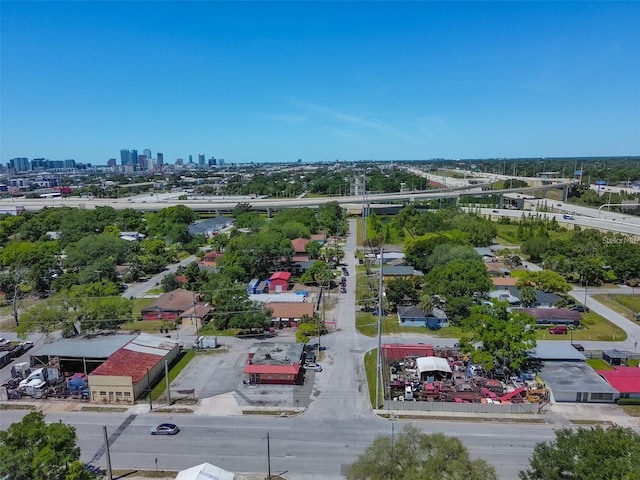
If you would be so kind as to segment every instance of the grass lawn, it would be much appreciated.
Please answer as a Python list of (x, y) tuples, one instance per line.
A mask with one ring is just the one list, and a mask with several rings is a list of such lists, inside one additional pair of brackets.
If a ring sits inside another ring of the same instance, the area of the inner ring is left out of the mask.
[(623, 405), (622, 408), (627, 414), (633, 417), (640, 417), (640, 405)]
[(640, 360), (636, 359), (631, 359), (627, 362), (627, 366), (632, 367), (638, 367), (638, 365), (640, 362)]
[(602, 359), (587, 359), (585, 362), (595, 370), (613, 370), (613, 366), (612, 368), (607, 362)]
[(582, 327), (572, 330), (571, 333), (563, 334), (550, 334), (548, 328), (541, 328), (536, 330), (536, 340), (568, 340), (572, 338), (575, 341), (622, 341), (627, 339), (626, 333), (620, 328), (603, 317), (592, 311), (587, 314), (582, 314)]
[(133, 304), (133, 318), (141, 318), (141, 310), (145, 308), (155, 301), (155, 298), (135, 298), (132, 300)]
[[(170, 382), (174, 380), (189, 363), (194, 357), (196, 352), (191, 349), (187, 349), (184, 353), (180, 359), (173, 366), (169, 371), (169, 378)], [(160, 398), (164, 394), (166, 387), (166, 381), (164, 376), (153, 389), (151, 392), (151, 399), (156, 400)]]
[(235, 328), (230, 328), (226, 330), (217, 330), (213, 322), (209, 322), (201, 328), (199, 333), (202, 335), (211, 336), (226, 336), (228, 337), (235, 336), (242, 330)]
[[(366, 353), (364, 357), (364, 364), (368, 387), (369, 388), (370, 402), (372, 406), (375, 404), (376, 384), (377, 355), (377, 348)], [(380, 395), (380, 399), (383, 397)]]
[(161, 320), (140, 320), (122, 324), (120, 328), (126, 331), (139, 331), (149, 333), (159, 333), (161, 326), (165, 322)]
[(628, 319), (635, 321), (637, 320), (636, 313), (640, 312), (640, 296), (636, 295), (614, 294), (599, 294), (594, 296), (594, 298)]

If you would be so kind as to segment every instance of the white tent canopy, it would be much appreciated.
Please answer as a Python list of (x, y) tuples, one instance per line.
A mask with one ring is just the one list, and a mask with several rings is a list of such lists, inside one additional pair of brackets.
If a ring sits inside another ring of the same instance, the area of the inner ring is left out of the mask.
[(204, 463), (185, 470), (180, 471), (174, 480), (234, 480), (235, 474), (208, 463)]
[(448, 362), (445, 358), (432, 356), (428, 357), (420, 357), (416, 359), (417, 369), (420, 375), (422, 376), (422, 373), (432, 372), (437, 371), (446, 373), (451, 374), (452, 372)]

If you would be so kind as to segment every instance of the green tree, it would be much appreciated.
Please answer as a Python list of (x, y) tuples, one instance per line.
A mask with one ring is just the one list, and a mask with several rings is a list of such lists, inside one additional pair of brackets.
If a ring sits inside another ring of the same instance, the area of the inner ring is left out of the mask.
[(320, 257), (321, 247), (320, 243), (319, 243), (315, 241), (309, 241), (305, 246), (305, 251), (309, 256), (312, 259), (317, 259)]
[(571, 288), (568, 282), (559, 274), (550, 270), (534, 271), (529, 271), (525, 272), (524, 275), (519, 278), (516, 285), (520, 288), (532, 285), (543, 292), (550, 293), (566, 294)]
[(599, 426), (590, 428), (579, 428), (575, 430), (568, 428), (556, 430), (556, 439), (550, 443), (543, 442), (536, 444), (528, 469), (519, 472), (519, 479), (524, 480), (575, 479), (586, 480), (631, 480), (640, 478), (640, 434), (629, 428), (614, 425), (605, 429)]
[(385, 286), (385, 294), (387, 300), (392, 307), (394, 311), (397, 310), (397, 307), (405, 303), (405, 297), (415, 302), (419, 296), (418, 292), (410, 281), (402, 277), (398, 277), (387, 282)]
[(520, 290), (520, 299), (525, 306), (529, 307), (536, 302), (536, 289), (529, 285), (525, 285)]
[(423, 289), (423, 293), (440, 295), (445, 301), (445, 311), (453, 323), (458, 323), (469, 314), (469, 309), (475, 299), (484, 297), (492, 287), (492, 283), (487, 274), (486, 267), (481, 260), (462, 260), (456, 259), (445, 265), (439, 265), (433, 268), (425, 278), (425, 285)]
[(0, 431), (0, 475), (7, 480), (88, 480), (95, 477), (83, 468), (80, 458), (80, 449), (77, 445), (77, 435), (74, 427), (61, 423), (46, 424), (43, 412), (36, 411), (28, 414), (19, 422), (13, 424), (5, 431)]
[(317, 260), (312, 264), (310, 268), (305, 271), (300, 278), (300, 282), (307, 283), (326, 284), (334, 277), (333, 272), (327, 263), (323, 261)]
[(463, 321), (464, 330), (472, 332), (470, 342), (483, 344), (481, 350), (470, 345), (464, 351), (471, 353), (475, 363), (482, 363), (486, 369), (504, 368), (510, 371), (516, 371), (527, 362), (529, 357), (528, 352), (536, 345), (534, 328), (535, 320), (531, 317), (519, 311), (508, 311), (506, 303), (498, 303), (492, 307), (484, 306), (476, 306), (471, 309), (471, 315)]
[(378, 437), (359, 459), (347, 471), (347, 480), (451, 480), (455, 479), (476, 480), (497, 480), (497, 475), (494, 468), (481, 459), (472, 460), (467, 449), (457, 437), (448, 437), (441, 433), (425, 434), (409, 424), (394, 440), (389, 437)]
[(344, 210), (338, 202), (330, 202), (323, 204), (319, 207), (318, 218), (319, 227), (325, 230), (330, 235), (334, 235), (342, 231), (344, 226)]
[(178, 282), (177, 277), (175, 273), (166, 274), (161, 280), (160, 284), (164, 291), (165, 292), (170, 292), (180, 287), (180, 282)]

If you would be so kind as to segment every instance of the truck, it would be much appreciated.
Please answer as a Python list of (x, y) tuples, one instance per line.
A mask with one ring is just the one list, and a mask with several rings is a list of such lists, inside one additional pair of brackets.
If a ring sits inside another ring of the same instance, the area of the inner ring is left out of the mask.
[(47, 382), (43, 380), (37, 378), (32, 380), (24, 386), (26, 394), (31, 397), (36, 398), (41, 398), (45, 395), (47, 388)]
[(199, 336), (193, 344), (193, 348), (198, 349), (205, 349), (218, 348), (218, 341), (217, 337), (205, 336)]
[(31, 372), (30, 365), (27, 361), (14, 364), (11, 368), (11, 376), (13, 379), (17, 379), (21, 380), (27, 378)]
[(36, 380), (41, 380), (47, 384), (51, 384), (55, 382), (59, 377), (59, 372), (57, 368), (48, 367), (44, 367), (33, 370), (28, 376), (28, 377), (20, 382), (19, 387), (26, 387), (31, 381)]

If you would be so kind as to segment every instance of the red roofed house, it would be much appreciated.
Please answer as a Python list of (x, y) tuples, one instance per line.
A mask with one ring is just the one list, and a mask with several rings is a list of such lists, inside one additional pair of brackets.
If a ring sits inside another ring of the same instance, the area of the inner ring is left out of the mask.
[(284, 292), (288, 290), (288, 283), (292, 273), (281, 271), (275, 273), (270, 277), (270, 281), (269, 288), (270, 292)]
[(104, 403), (124, 403), (131, 404), (149, 390), (155, 379), (162, 376), (164, 372), (164, 361), (173, 362), (178, 355), (180, 347), (178, 342), (144, 333), (137, 336), (114, 353), (101, 365), (89, 374), (90, 401)]
[(310, 241), (309, 239), (303, 238), (298, 238), (291, 240), (291, 242), (294, 250), (294, 254), (298, 255), (302, 255), (306, 254), (306, 246)]
[(290, 343), (280, 344), (267, 342), (263, 342), (254, 345), (249, 352), (248, 361), (243, 372), (249, 376), (249, 383), (254, 384), (301, 384), (304, 380), (304, 370), (301, 365), (303, 360), (303, 345), (299, 343)]
[(614, 388), (620, 393), (620, 398), (631, 398), (640, 399), (640, 368), (636, 367), (620, 366), (614, 366), (612, 370), (598, 370), (597, 373), (601, 376)]
[(205, 254), (203, 258), (199, 263), (200, 266), (216, 267), (217, 265), (217, 260), (222, 254), (222, 253), (215, 251), (210, 251)]

